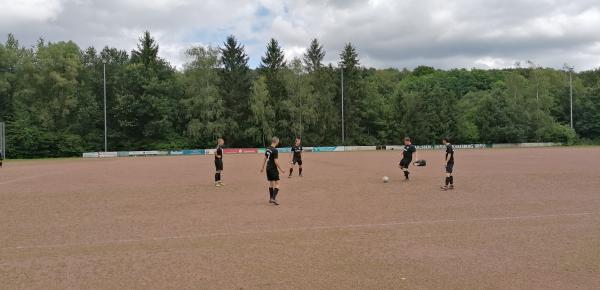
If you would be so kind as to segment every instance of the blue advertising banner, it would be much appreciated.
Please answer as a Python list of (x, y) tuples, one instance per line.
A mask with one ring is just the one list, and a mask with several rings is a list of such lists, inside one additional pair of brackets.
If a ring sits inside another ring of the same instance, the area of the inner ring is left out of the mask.
[(277, 148), (280, 153), (290, 153), (291, 151), (291, 147), (284, 147), (280, 148)]
[(205, 155), (206, 153), (204, 149), (194, 149), (192, 150), (182, 150), (182, 154), (185, 155)]
[(331, 152), (336, 151), (337, 146), (331, 146), (327, 147), (313, 147), (313, 152)]

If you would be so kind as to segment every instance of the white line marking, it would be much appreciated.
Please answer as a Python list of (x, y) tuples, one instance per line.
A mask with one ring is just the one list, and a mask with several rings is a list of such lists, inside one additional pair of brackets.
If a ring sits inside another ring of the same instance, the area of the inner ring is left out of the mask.
[(34, 179), (39, 177), (43, 177), (48, 175), (55, 174), (55, 172), (49, 172), (51, 173), (47, 173), (30, 176), (19, 178), (11, 180), (3, 181), (5, 182), (0, 182), (0, 185), (8, 184), (10, 183), (17, 182), (25, 180)]
[(0, 250), (29, 249), (65, 248), (74, 247), (99, 246), (113, 244), (120, 244), (146, 242), (164, 241), (173, 240), (193, 239), (211, 237), (261, 234), (295, 232), (302, 231), (335, 230), (346, 229), (365, 228), (386, 227), (408, 225), (453, 223), (468, 222), (482, 222), (505, 221), (516, 220), (537, 219), (561, 217), (577, 217), (595, 215), (598, 213), (585, 212), (587, 213), (556, 214), (544, 215), (514, 216), (504, 217), (490, 217), (467, 219), (454, 219), (432, 220), (409, 221), (372, 224), (338, 225), (322, 226), (304, 227), (264, 230), (216, 233), (212, 233), (184, 236), (159, 237), (143, 239), (126, 239), (103, 241), (90, 243), (70, 244), (39, 245), (31, 246), (26, 246), (6, 247), (0, 248)]

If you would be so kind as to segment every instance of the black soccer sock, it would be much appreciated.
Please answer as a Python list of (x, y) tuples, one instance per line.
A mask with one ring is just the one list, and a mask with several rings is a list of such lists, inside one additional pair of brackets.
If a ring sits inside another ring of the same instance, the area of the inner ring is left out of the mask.
[(405, 179), (406, 177), (408, 180), (409, 176), (409, 172), (410, 171), (406, 170), (404, 172)]
[(274, 188), (273, 191), (273, 199), (276, 199), (279, 191), (279, 188)]
[(447, 187), (450, 182), (451, 177), (450, 179), (450, 177), (446, 177), (445, 180), (445, 184)]
[(302, 170), (304, 169), (300, 168), (299, 169), (299, 175), (302, 175)]
[(219, 173), (215, 173), (215, 182), (218, 182), (220, 179), (220, 174)]
[(270, 187), (269, 186), (269, 191), (271, 201), (273, 198), (274, 200), (274, 188)]
[(293, 167), (291, 168), (290, 169), (289, 176), (292, 176), (293, 171)]
[(449, 179), (450, 184), (454, 185), (453, 184), (453, 176), (450, 176)]

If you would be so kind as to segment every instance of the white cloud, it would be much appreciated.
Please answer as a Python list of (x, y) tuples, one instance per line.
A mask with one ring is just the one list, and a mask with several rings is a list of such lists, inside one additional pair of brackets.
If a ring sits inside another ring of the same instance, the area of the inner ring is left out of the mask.
[(42, 23), (46, 21), (55, 19), (62, 10), (62, 4), (60, 0), (21, 0), (17, 1), (11, 0), (0, 0), (0, 24), (5, 25), (9, 25), (10, 23), (17, 24), (25, 22), (38, 23)]
[(561, 67), (566, 61), (579, 69), (588, 69), (600, 66), (599, 48), (600, 4), (597, 0), (560, 1), (556, 0), (425, 0), (421, 1), (399, 0), (264, 0), (247, 1), (243, 0), (203, 1), (181, 0), (74, 0), (16, 1), (0, 0), (0, 34), (14, 33), (23, 44), (33, 44), (39, 36), (51, 41), (73, 40), (83, 47), (91, 45), (102, 47), (106, 45), (131, 50), (144, 30), (150, 30), (160, 43), (162, 56), (179, 66), (184, 62), (183, 53), (191, 44), (200, 43), (220, 45), (228, 34), (235, 34), (245, 46), (253, 64), (258, 64), (270, 37), (277, 39), (286, 51), (286, 57), (301, 56), (311, 39), (316, 37), (323, 43), (327, 52), (327, 61), (336, 63), (340, 51), (346, 42), (351, 42), (359, 49), (362, 65), (381, 67), (412, 67), (423, 64), (442, 68), (463, 67), (497, 68), (512, 65), (515, 60), (531, 59), (542, 66)]
[(509, 67), (516, 62), (514, 61), (510, 61), (505, 59), (499, 58), (488, 57), (485, 57), (475, 60), (474, 64), (479, 68), (489, 69), (504, 68)]
[(178, 8), (183, 7), (190, 4), (192, 0), (125, 0), (121, 2), (130, 7), (140, 9), (149, 9), (158, 10), (162, 12), (166, 12), (174, 10)]

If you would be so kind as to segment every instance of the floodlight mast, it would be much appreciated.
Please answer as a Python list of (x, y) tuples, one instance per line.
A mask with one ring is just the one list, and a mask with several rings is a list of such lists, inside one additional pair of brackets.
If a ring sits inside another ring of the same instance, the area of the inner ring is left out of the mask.
[(106, 59), (102, 59), (103, 67), (103, 85), (104, 105), (104, 152), (107, 152), (107, 103), (106, 82), (106, 63), (107, 63)]
[(341, 79), (341, 123), (342, 145), (345, 145), (345, 129), (344, 110), (344, 76), (343, 72), (345, 67), (343, 63), (340, 63)]
[(572, 74), (574, 70), (574, 67), (567, 65), (569, 64), (564, 64), (563, 69), (567, 70), (569, 73), (569, 86), (570, 106), (570, 125), (571, 129), (574, 129), (573, 116), (573, 83)]

